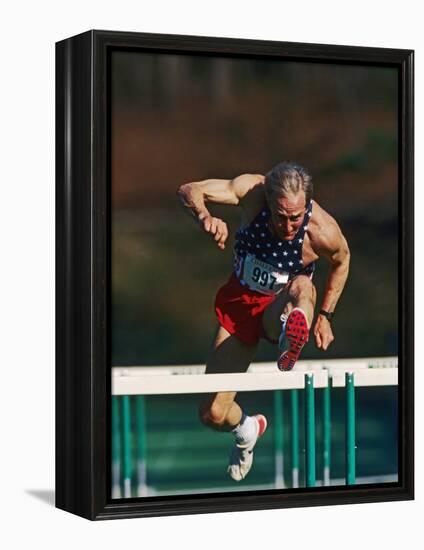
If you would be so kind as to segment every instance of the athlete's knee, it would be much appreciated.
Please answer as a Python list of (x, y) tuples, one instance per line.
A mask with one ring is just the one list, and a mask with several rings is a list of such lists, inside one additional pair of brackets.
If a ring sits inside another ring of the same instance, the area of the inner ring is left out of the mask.
[(309, 298), (314, 304), (316, 301), (316, 290), (314, 285), (309, 277), (305, 275), (299, 275), (291, 283), (289, 292), (292, 297), (297, 298)]
[(201, 403), (199, 410), (199, 416), (202, 423), (207, 426), (215, 428), (220, 428), (225, 424), (227, 409), (222, 404), (217, 401), (209, 401)]

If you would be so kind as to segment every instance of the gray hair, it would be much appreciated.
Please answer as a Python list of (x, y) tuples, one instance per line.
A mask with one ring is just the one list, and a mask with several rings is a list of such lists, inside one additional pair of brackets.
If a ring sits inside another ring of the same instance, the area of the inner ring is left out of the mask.
[(282, 162), (270, 170), (265, 177), (265, 188), (266, 196), (268, 200), (275, 198), (285, 197), (289, 194), (296, 194), (300, 191), (304, 191), (307, 205), (311, 199), (313, 194), (313, 185), (312, 178), (305, 168), (297, 164), (290, 162)]

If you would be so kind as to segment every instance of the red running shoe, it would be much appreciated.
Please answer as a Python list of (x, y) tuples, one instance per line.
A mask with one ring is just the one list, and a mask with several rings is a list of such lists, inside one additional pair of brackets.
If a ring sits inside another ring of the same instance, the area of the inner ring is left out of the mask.
[(309, 329), (306, 316), (303, 310), (299, 308), (294, 308), (289, 315), (285, 327), (285, 336), (289, 344), (289, 348), (281, 354), (277, 362), (278, 368), (282, 371), (291, 371), (298, 359), (304, 345), (308, 342), (309, 334)]

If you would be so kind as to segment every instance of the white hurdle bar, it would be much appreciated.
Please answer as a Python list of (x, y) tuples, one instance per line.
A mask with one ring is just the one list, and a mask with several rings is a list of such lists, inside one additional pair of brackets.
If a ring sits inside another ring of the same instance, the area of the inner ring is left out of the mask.
[(294, 370), (287, 372), (280, 372), (275, 363), (253, 363), (246, 373), (229, 373), (204, 375), (205, 365), (153, 367), (112, 367), (112, 395), (143, 395), (212, 393), (222, 391), (264, 391), (298, 389), (305, 389), (305, 373), (314, 374), (314, 388), (328, 387), (330, 378), (334, 387), (345, 387), (345, 372), (353, 373), (355, 377), (355, 386), (385, 386), (398, 384), (397, 357), (381, 358), (315, 361), (298, 361)]

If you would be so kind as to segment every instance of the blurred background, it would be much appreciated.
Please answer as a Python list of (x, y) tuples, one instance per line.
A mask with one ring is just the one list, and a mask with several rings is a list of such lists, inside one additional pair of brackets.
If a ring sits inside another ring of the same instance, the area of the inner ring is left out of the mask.
[[(232, 178), (243, 173), (265, 173), (280, 161), (289, 160), (302, 164), (313, 174), (316, 201), (337, 220), (348, 241), (352, 255), (350, 275), (334, 321), (335, 341), (327, 352), (318, 351), (311, 339), (301, 358), (364, 357), (398, 355), (397, 295), (398, 257), (398, 142), (398, 77), (396, 69), (372, 66), (342, 65), (262, 59), (116, 51), (112, 58), (112, 365), (203, 364), (216, 326), (213, 304), (216, 291), (229, 277), (232, 265), (232, 245), (240, 214), (238, 207), (211, 207), (212, 212), (229, 223), (231, 234), (226, 250), (221, 252), (181, 209), (175, 193), (182, 183), (210, 178)], [(154, 425), (147, 426), (151, 475), (161, 487), (205, 487), (205, 479), (181, 481), (185, 474), (176, 475), (176, 466), (184, 451), (191, 460), (193, 448), (169, 430), (169, 425), (158, 417), (158, 411), (172, 411), (173, 418), (193, 417), (189, 424), (190, 442), (196, 441), (196, 461), (210, 458), (211, 450), (231, 441), (221, 434), (212, 434), (197, 424), (196, 397), (161, 397), (147, 399)], [(367, 445), (358, 456), (360, 476), (397, 472), (397, 391), (392, 388), (363, 389), (357, 398), (366, 404), (358, 409)], [(221, 449), (209, 469), (210, 479), (220, 478), (223, 485), (226, 455)], [(266, 342), (261, 342), (255, 359), (259, 361), (275, 361), (277, 349)], [(321, 297), (329, 267), (325, 260), (320, 260), (314, 281)], [(252, 475), (267, 475), (269, 457), (264, 453)], [(269, 400), (262, 392), (253, 398), (257, 410), (265, 410)], [(334, 421), (342, 431), (341, 404), (335, 398)], [(244, 395), (247, 408), (252, 397)], [(336, 469), (343, 467), (336, 455)]]

